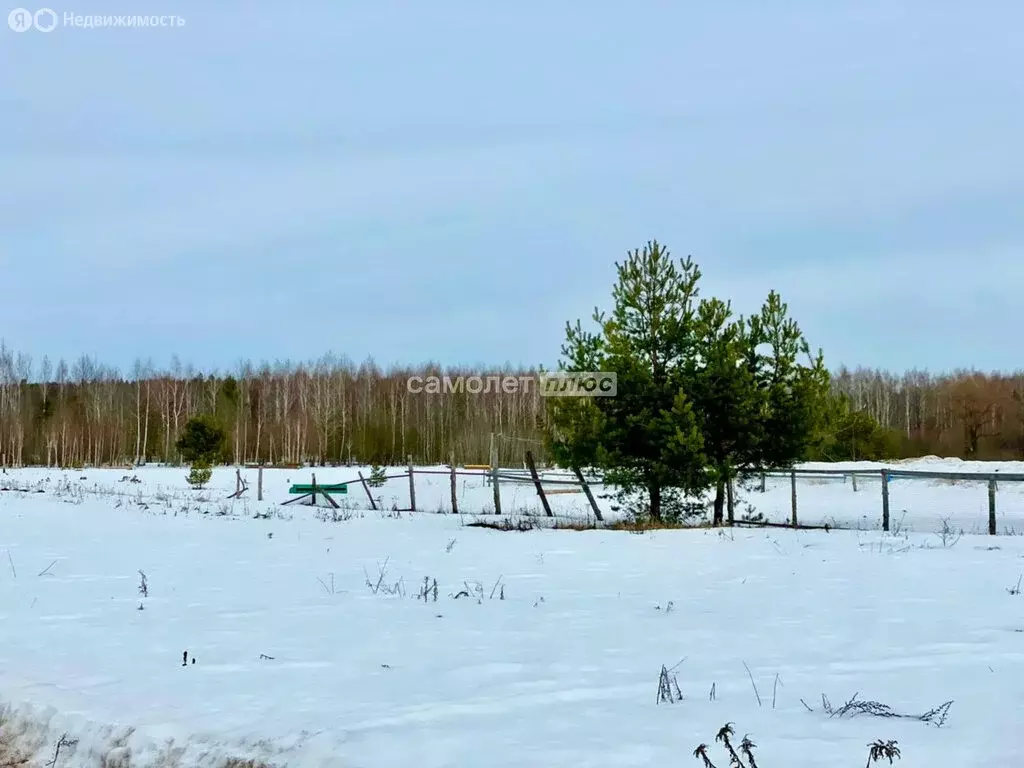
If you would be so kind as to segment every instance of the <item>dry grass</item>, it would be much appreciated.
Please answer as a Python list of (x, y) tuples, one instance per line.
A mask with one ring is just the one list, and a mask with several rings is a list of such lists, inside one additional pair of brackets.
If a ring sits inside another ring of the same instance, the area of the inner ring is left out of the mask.
[[(68, 764), (94, 765), (98, 768), (188, 768), (185, 758), (187, 750), (184, 745), (167, 742), (154, 751), (148, 750), (143, 763), (130, 747), (129, 742), (135, 731), (131, 728), (115, 733), (112, 726), (99, 753), (88, 749), (83, 752), (78, 741), (65, 734), (57, 738), (52, 731), (50, 720), (36, 712), (15, 709), (7, 705), (0, 705), (0, 768), (50, 768), (56, 763), (57, 767)], [(255, 758), (225, 757), (218, 764), (218, 768), (282, 768), (282, 765)]]
[(628, 519), (610, 522), (603, 526), (605, 529), (632, 532), (643, 532), (661, 530), (673, 530), (706, 529), (713, 527), (710, 522), (660, 521), (648, 519), (636, 520)]
[(35, 732), (29, 719), (18, 715), (11, 707), (3, 706), (0, 710), (0, 768), (33, 768), (32, 759), (45, 745), (45, 729), (37, 729), (41, 732)]
[(506, 532), (526, 532), (541, 529), (545, 530), (580, 531), (606, 530), (639, 533), (660, 530), (694, 530), (711, 528), (710, 523), (694, 523), (627, 519), (608, 522), (598, 522), (592, 519), (560, 517), (551, 518), (534, 515), (521, 515), (523, 516), (479, 517), (465, 523), (466, 527), (482, 528)]

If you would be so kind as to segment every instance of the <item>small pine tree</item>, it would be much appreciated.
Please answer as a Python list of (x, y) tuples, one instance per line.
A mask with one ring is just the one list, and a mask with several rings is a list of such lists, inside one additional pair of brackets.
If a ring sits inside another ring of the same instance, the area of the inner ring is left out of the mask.
[(203, 488), (212, 478), (212, 468), (210, 460), (202, 457), (193, 462), (189, 473), (186, 479), (192, 488), (198, 490)]
[(895, 458), (901, 454), (903, 437), (898, 431), (882, 427), (868, 412), (855, 410), (848, 395), (833, 395), (828, 398), (817, 434), (806, 455), (809, 461), (854, 461), (861, 460), (876, 461)]
[(371, 487), (377, 488), (383, 486), (386, 481), (386, 473), (384, 468), (375, 464), (370, 467), (370, 475), (366, 483)]

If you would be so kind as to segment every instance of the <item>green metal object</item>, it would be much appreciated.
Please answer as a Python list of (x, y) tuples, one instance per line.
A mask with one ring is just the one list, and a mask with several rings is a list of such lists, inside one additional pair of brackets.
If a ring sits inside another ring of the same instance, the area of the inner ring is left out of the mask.
[(314, 492), (314, 490), (318, 493), (341, 494), (347, 494), (347, 484), (330, 484), (322, 485), (318, 484), (315, 486), (311, 484), (295, 484), (290, 487), (289, 494), (309, 494)]

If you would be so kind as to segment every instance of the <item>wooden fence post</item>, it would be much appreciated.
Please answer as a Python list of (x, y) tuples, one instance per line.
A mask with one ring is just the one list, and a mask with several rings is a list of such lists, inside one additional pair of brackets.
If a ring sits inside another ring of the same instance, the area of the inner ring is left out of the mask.
[(372, 510), (376, 511), (377, 507), (374, 499), (371, 492), (366, 480), (360, 470), (357, 473), (362, 486), (368, 497)]
[(603, 517), (594, 497), (592, 492), (581, 471), (578, 467), (574, 467), (573, 470), (580, 483), (593, 511), (597, 521), (603, 521)]
[(857, 480), (857, 476), (856, 472), (852, 473), (851, 472), (852, 488), (855, 493), (858, 491)]
[(765, 494), (766, 490), (766, 473), (761, 471), (760, 476), (760, 492)]
[(994, 478), (989, 480), (988, 493), (988, 512), (989, 510), (988, 526), (990, 535), (996, 535), (997, 531), (996, 522), (996, 492), (997, 488), (996, 481)]
[(549, 517), (554, 516), (552, 512), (542, 486), (531, 451), (527, 450), (525, 454), (526, 460), (528, 464), (529, 470), (534, 482), (536, 490), (541, 500), (542, 505), (547, 516)]
[(316, 504), (316, 498), (317, 490), (316, 477), (314, 472), (312, 475), (312, 482), (311, 503), (314, 507)]
[(453, 514), (458, 514), (457, 485), (456, 468), (454, 454), (453, 452), (450, 457), (450, 467), (451, 471), (450, 478), (450, 485), (452, 509)]
[(261, 464), (258, 468), (257, 493), (257, 501), (263, 501), (263, 467)]
[(791, 473), (791, 523), (793, 528), (798, 527), (798, 522), (797, 487), (797, 477), (796, 470), (792, 468)]
[(489, 461), (491, 468), (491, 481), (493, 494), (494, 512), (497, 516), (501, 514), (501, 503), (498, 472), (499, 462), (498, 451), (493, 431), (490, 437), (490, 457)]
[(889, 491), (889, 470), (882, 468), (881, 473), (882, 499), (882, 521), (883, 531), (890, 532), (890, 514)]
[(412, 460), (412, 455), (408, 455), (408, 468), (409, 480), (410, 502), (410, 510), (414, 512), (416, 511), (416, 499), (415, 494), (414, 471)]

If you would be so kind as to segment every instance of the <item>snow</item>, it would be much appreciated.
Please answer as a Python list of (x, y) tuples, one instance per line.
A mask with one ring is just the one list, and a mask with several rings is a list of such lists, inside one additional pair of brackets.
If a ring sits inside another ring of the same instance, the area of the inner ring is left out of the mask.
[[(840, 480), (800, 481), (801, 516), (805, 523), (833, 519), (863, 530), (804, 531), (747, 529), (629, 532), (556, 530), (505, 533), (465, 526), (470, 517), (434, 514), (451, 506), (445, 475), (417, 476), (418, 513), (390, 511), (408, 504), (408, 481), (394, 479), (378, 492), (385, 511), (370, 512), (362, 488), (352, 486), (340, 513), (281, 504), (289, 482), (308, 482), (310, 470), (266, 470), (266, 502), (255, 502), (255, 470), (242, 470), (251, 487), (241, 502), (224, 501), (234, 486), (234, 470), (218, 469), (209, 492), (190, 491), (179, 468), (130, 470), (8, 470), (1, 481), (0, 510), (0, 765), (20, 754), (31, 766), (49, 764), (63, 735), (57, 766), (222, 766), (250, 759), (270, 765), (381, 768), (699, 765), (691, 753), (703, 741), (717, 766), (729, 764), (713, 737), (726, 721), (755, 741), (761, 767), (863, 766), (869, 741), (898, 739), (904, 766), (1020, 765), (1024, 750), (1015, 740), (1024, 703), (1024, 594), (1012, 594), (1024, 567), (1024, 537), (974, 535), (988, 520), (985, 484), (894, 480), (890, 501), (900, 533), (879, 532), (879, 486), (863, 478), (856, 493)], [(913, 715), (954, 700), (943, 727), (913, 719), (829, 716), (822, 709), (822, 693), (837, 707), (855, 693)], [(789, 480), (772, 478), (765, 493), (743, 491), (743, 503), (782, 521), (789, 515)], [(1024, 495), (1010, 482), (999, 487), (1000, 530), (1024, 530)], [(459, 478), (461, 510), (484, 510), (493, 493), (481, 478)], [(539, 511), (532, 486), (502, 486), (505, 512)], [(677, 703), (655, 703), (661, 665), (672, 668), (685, 699)], [(584, 497), (565, 493), (551, 498), (560, 515), (585, 515)], [(920, 467), (992, 472), (994, 465), (929, 460)], [(319, 483), (355, 478), (354, 468), (318, 469)], [(416, 599), (427, 577), (439, 596)], [(966, 535), (941, 537), (943, 520)], [(140, 571), (145, 573), (149, 596), (139, 594)]]

